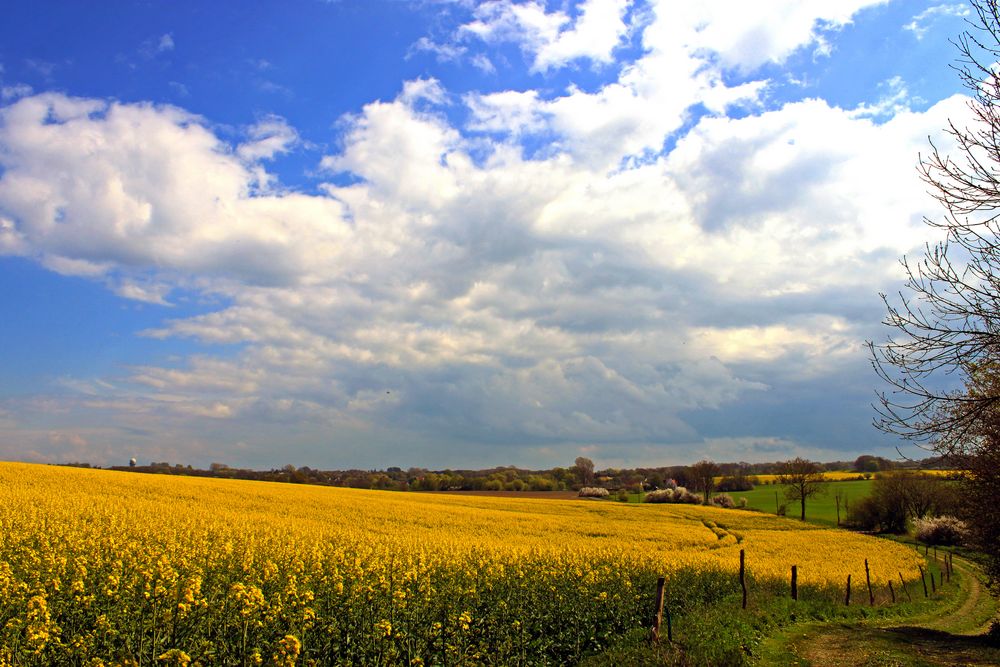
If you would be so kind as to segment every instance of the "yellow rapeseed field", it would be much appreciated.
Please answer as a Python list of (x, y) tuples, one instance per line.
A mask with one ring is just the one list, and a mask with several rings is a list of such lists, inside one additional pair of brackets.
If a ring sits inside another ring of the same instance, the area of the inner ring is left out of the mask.
[[(866, 474), (871, 478), (881, 473), (861, 473), (856, 471), (826, 471), (822, 473), (822, 478), (827, 481), (843, 481), (864, 479)], [(961, 471), (951, 470), (927, 469), (921, 469), (919, 470), (908, 470), (904, 471), (918, 474), (939, 477), (951, 477), (961, 474)], [(772, 483), (777, 481), (780, 475), (774, 474), (757, 474), (748, 476), (756, 479), (758, 483)], [(718, 483), (725, 477), (723, 476), (717, 476), (714, 481)]]
[(627, 505), (597, 501), (564, 501), (382, 492), (0, 463), (0, 664), (299, 664), (570, 663), (646, 621), (655, 577), (668, 575), (668, 594), (678, 606), (697, 593), (684, 582), (703, 574), (734, 588), (741, 548), (753, 582), (786, 581), (791, 564), (797, 565), (801, 587), (842, 587), (848, 574), (863, 583), (865, 558), (870, 562), (874, 584), (917, 578), (920, 559), (913, 551), (890, 542), (743, 511), (683, 505)]

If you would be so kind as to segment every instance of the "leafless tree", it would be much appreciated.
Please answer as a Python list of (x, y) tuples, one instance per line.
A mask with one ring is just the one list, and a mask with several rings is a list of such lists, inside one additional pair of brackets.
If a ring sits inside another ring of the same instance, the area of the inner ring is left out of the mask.
[(943, 208), (943, 216), (925, 222), (943, 235), (943, 240), (926, 246), (919, 260), (902, 259), (908, 277), (897, 298), (882, 296), (888, 310), (885, 322), (893, 333), (885, 342), (869, 344), (873, 366), (889, 388), (878, 395), (876, 426), (887, 432), (898, 434), (942, 454), (969, 471), (963, 485), (971, 506), (967, 515), (979, 546), (990, 556), (989, 569), (995, 581), (1000, 580), (1000, 517), (995, 509), (1000, 483), (1000, 296), (1000, 81), (996, 64), (1000, 59), (1000, 11), (995, 0), (973, 0), (968, 28), (954, 42), (960, 56), (953, 67), (969, 92), (970, 120), (958, 124), (953, 119), (945, 130), (954, 146), (945, 152), (932, 142), (928, 153), (920, 157), (919, 170), (931, 194)]
[(581, 484), (586, 485), (591, 484), (594, 479), (594, 464), (592, 460), (586, 457), (576, 457), (574, 468)]
[(779, 484), (785, 485), (785, 494), (788, 501), (799, 502), (801, 511), (800, 517), (804, 522), (806, 515), (806, 500), (825, 492), (823, 474), (819, 465), (800, 457), (779, 464), (779, 474), (777, 480)]
[(696, 480), (698, 489), (704, 494), (704, 503), (708, 504), (710, 500), (710, 496), (715, 487), (715, 479), (721, 472), (720, 467), (715, 463), (707, 459), (699, 462), (691, 466), (692, 477)]
[[(919, 172), (945, 213), (940, 219), (925, 219), (926, 225), (943, 232), (944, 240), (926, 246), (922, 258), (901, 260), (907, 275), (904, 288), (894, 299), (881, 294), (887, 308), (886, 323), (894, 332), (884, 343), (869, 343), (873, 365), (890, 389), (879, 393), (877, 427), (919, 442), (935, 442), (941, 433), (964, 432), (980, 412), (1000, 402), (1000, 394), (971, 398), (947, 379), (957, 373), (959, 381), (972, 365), (1000, 357), (1000, 146), (1000, 83), (992, 67), (1000, 58), (1000, 15), (994, 2), (976, 0), (973, 4), (976, 19), (955, 42), (961, 56), (954, 68), (971, 94), (968, 105), (972, 119), (967, 125), (950, 121), (946, 132), (954, 143), (954, 151), (945, 154), (931, 141), (929, 153), (920, 157)], [(966, 409), (952, 409), (962, 403)]]

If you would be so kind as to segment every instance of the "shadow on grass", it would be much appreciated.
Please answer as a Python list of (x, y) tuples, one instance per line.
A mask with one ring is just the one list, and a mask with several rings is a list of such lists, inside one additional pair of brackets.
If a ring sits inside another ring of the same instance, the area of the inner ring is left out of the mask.
[(1000, 643), (990, 635), (970, 636), (913, 626), (899, 626), (886, 628), (840, 628), (836, 631), (830, 631), (799, 644), (800, 656), (807, 659), (811, 665), (836, 665), (905, 666), (1000, 665)]

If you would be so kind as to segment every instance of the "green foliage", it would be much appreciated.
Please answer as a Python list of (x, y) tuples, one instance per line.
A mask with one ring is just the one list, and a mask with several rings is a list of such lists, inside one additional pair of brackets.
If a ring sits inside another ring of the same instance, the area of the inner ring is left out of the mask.
[(958, 504), (955, 483), (941, 478), (912, 472), (897, 472), (879, 475), (874, 481), (869, 496), (853, 505), (848, 515), (848, 524), (858, 529), (898, 534), (906, 532), (909, 521), (928, 516), (933, 516), (954, 511)]

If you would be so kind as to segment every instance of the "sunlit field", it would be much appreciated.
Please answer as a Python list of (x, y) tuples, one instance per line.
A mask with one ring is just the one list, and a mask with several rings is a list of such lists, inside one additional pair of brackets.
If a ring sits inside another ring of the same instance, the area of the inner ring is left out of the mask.
[(865, 558), (869, 560), (874, 584), (918, 578), (919, 559), (912, 550), (890, 542), (743, 511), (684, 505), (636, 505), (580, 500), (541, 500), (382, 492), (223, 480), (156, 476), (0, 462), (0, 664), (274, 664), (478, 664), (565, 664), (602, 650), (618, 635), (648, 624), (657, 576), (668, 576), (668, 596), (676, 608), (705, 597), (713, 587), (737, 590), (738, 551), (745, 548), (749, 578), (755, 587), (785, 581), (794, 563), (803, 589), (841, 591), (848, 574), (863, 583)]
[[(837, 496), (840, 500), (840, 520), (847, 520), (848, 509), (851, 505), (862, 500), (870, 494), (875, 480), (859, 480), (857, 481), (833, 481), (823, 484), (820, 494), (808, 499), (806, 507), (806, 521), (833, 526), (837, 525)], [(780, 506), (784, 506), (788, 517), (798, 519), (800, 515), (800, 507), (797, 501), (789, 501), (785, 494), (785, 486), (768, 484), (756, 486), (753, 490), (733, 492), (729, 494), (735, 499), (747, 498), (748, 507), (774, 515)]]
[[(881, 473), (862, 473), (855, 471), (826, 471), (822, 473), (822, 478), (827, 481), (833, 482), (848, 481), (859, 481), (872, 478)], [(950, 477), (960, 473), (960, 471), (950, 470), (926, 469), (909, 471), (911, 472), (938, 477)], [(781, 476), (777, 474), (759, 474), (750, 476), (759, 484), (776, 484)], [(725, 477), (719, 476), (715, 478), (716, 483), (720, 482)]]

